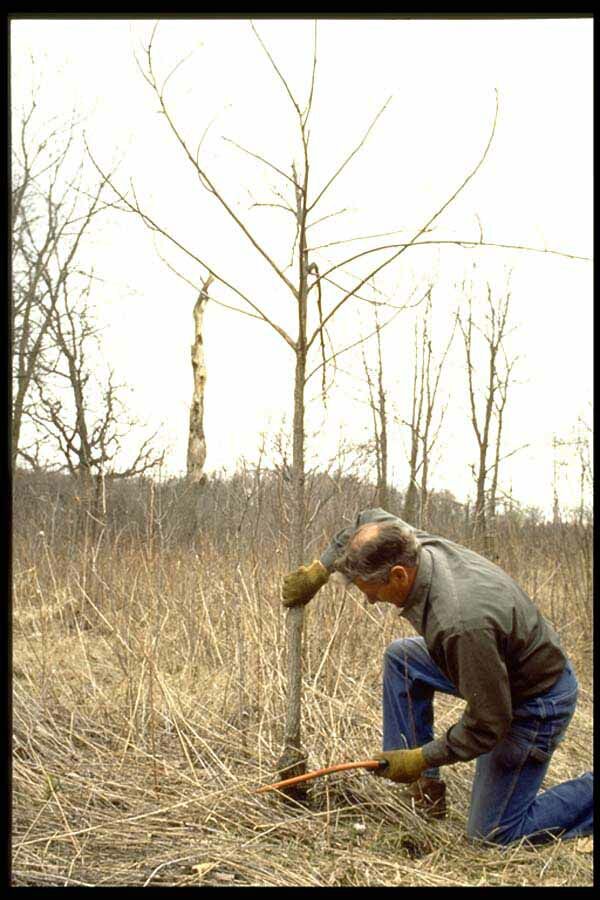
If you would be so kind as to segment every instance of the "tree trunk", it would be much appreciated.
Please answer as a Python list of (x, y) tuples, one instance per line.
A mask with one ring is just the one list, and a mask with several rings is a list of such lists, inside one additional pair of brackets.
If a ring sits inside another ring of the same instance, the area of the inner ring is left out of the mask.
[(93, 542), (96, 533), (94, 512), (95, 508), (95, 501), (96, 493), (94, 487), (94, 480), (90, 469), (81, 463), (77, 471), (77, 488), (78, 492), (77, 497), (76, 534), (78, 538), (85, 537)]
[(15, 473), (19, 446), (21, 425), (23, 417), (23, 410), (25, 394), (25, 389), (23, 383), (18, 383), (16, 395), (13, 405), (11, 427), (11, 471)]
[(403, 519), (409, 524), (413, 525), (417, 523), (418, 505), (419, 498), (418, 495), (418, 488), (414, 477), (411, 475), (405, 496), (403, 508)]
[[(302, 656), (302, 637), (304, 617), (304, 607), (298, 606), (287, 610), (287, 678), (288, 690), (283, 753), (278, 765), (279, 771), (286, 777), (293, 777), (306, 771), (306, 758), (301, 745)], [(306, 361), (299, 350), (297, 357), (294, 394), (293, 461), (292, 471), (293, 485), (293, 496), (291, 558), (291, 567), (295, 568), (304, 562), (305, 533), (304, 418), (304, 384)], [(294, 788), (294, 799), (305, 799), (306, 787), (302, 784)]]
[(194, 342), (191, 348), (191, 360), (193, 375), (193, 392), (190, 410), (188, 447), (187, 454), (187, 478), (193, 483), (201, 483), (204, 478), (203, 468), (206, 460), (206, 444), (203, 426), (205, 384), (206, 380), (206, 371), (203, 344), (203, 317), (206, 304), (209, 298), (207, 291), (212, 280), (210, 276), (205, 283), (198, 297), (193, 310), (194, 326)]
[(193, 376), (193, 390), (190, 410), (187, 461), (187, 477), (192, 489), (193, 514), (190, 520), (189, 540), (194, 541), (200, 526), (200, 503), (203, 487), (206, 481), (206, 476), (203, 470), (206, 459), (206, 442), (203, 424), (206, 371), (203, 343), (203, 319), (205, 307), (209, 299), (208, 288), (213, 279), (210, 275), (203, 285), (193, 309), (194, 329), (194, 341), (191, 348), (191, 360)]
[(414, 363), (413, 386), (411, 418), (409, 425), (411, 434), (411, 446), (409, 464), (409, 479), (403, 506), (403, 516), (407, 523), (416, 526), (419, 510), (419, 491), (417, 481), (420, 433), (424, 392), (424, 344), (425, 330), (421, 339), (419, 335), (418, 324), (415, 324), (414, 339)]
[(492, 474), (492, 480), (488, 498), (488, 503), (486, 527), (486, 550), (489, 556), (496, 553), (496, 528), (497, 498), (502, 432), (504, 403), (497, 411), (497, 428), (495, 452)]
[(428, 510), (429, 502), (428, 479), (429, 463), (429, 449), (425, 441), (424, 446), (422, 464), (421, 484), (420, 489), (420, 513), (418, 525), (422, 530), (427, 530), (429, 525), (429, 514)]
[(387, 509), (388, 503), (388, 452), (387, 429), (387, 416), (385, 392), (383, 382), (383, 364), (381, 350), (380, 335), (379, 324), (377, 328), (379, 365), (378, 372), (379, 410), (380, 432), (378, 443), (378, 454), (379, 458), (378, 471), (378, 488), (377, 492), (378, 504), (382, 509)]
[(478, 541), (485, 533), (486, 522), (485, 509), (485, 482), (486, 470), (487, 442), (480, 447), (480, 453), (478, 473), (476, 485), (476, 494), (475, 507), (473, 513), (473, 537)]
[(418, 422), (415, 422), (413, 412), (413, 421), (411, 424), (411, 450), (409, 464), (409, 481), (404, 499), (403, 512), (403, 517), (408, 524), (416, 526), (419, 508), (419, 492), (417, 482), (418, 456), (418, 445), (419, 441), (418, 430)]
[[(300, 261), (300, 285), (298, 301), (299, 311), (299, 332), (296, 353), (294, 400), (292, 472), (293, 494), (291, 549), (291, 567), (296, 568), (304, 563), (306, 515), (305, 485), (304, 432), (304, 394), (306, 374), (307, 265), (305, 247), (305, 230), (301, 226), (299, 247)], [(288, 691), (283, 752), (277, 767), (283, 778), (294, 777), (306, 771), (306, 756), (302, 749), (301, 738), (302, 662), (302, 636), (304, 617), (304, 607), (298, 606), (287, 610), (287, 679)], [(287, 795), (300, 802), (306, 800), (306, 785), (302, 783), (286, 790)], [(300, 216), (300, 200), (298, 204)]]

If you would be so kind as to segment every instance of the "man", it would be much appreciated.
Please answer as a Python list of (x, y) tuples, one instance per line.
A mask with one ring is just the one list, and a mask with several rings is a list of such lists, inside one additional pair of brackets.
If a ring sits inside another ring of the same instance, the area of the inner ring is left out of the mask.
[[(360, 512), (354, 526), (337, 533), (320, 559), (285, 576), (282, 593), (285, 606), (307, 603), (335, 572), (358, 587), (369, 601), (394, 604), (420, 635), (394, 641), (385, 651), (383, 681), (383, 752), (373, 756), (388, 763), (379, 773), (395, 782), (408, 783), (416, 806), (433, 816), (445, 816), (445, 784), (440, 778), (440, 766), (477, 759), (467, 831), (469, 836), (505, 845), (525, 836), (533, 843), (593, 833), (593, 776), (592, 772), (539, 793), (551, 756), (564, 734), (575, 708), (578, 686), (573, 669), (560, 644), (557, 634), (520, 587), (506, 573), (485, 558), (450, 541), (417, 530), (380, 508)], [(461, 718), (438, 739), (433, 735), (433, 697), (435, 690), (463, 698), (467, 703)]]

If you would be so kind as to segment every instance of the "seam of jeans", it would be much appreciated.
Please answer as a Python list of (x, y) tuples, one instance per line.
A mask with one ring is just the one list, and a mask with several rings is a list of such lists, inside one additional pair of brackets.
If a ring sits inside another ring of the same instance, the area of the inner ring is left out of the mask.
[(411, 729), (411, 741), (413, 746), (416, 746), (417, 742), (417, 732), (416, 723), (413, 705), (412, 692), (411, 691), (413, 680), (409, 672), (409, 666), (408, 655), (405, 651), (402, 662), (404, 670), (402, 674), (407, 700), (409, 725)]
[(524, 751), (522, 760), (515, 772), (515, 774), (510, 789), (506, 792), (505, 801), (498, 814), (489, 833), (490, 835), (495, 829), (499, 828), (500, 821), (509, 803), (513, 796), (517, 781), (523, 769), (527, 759), (535, 742), (539, 733), (539, 724), (535, 736), (535, 737)]

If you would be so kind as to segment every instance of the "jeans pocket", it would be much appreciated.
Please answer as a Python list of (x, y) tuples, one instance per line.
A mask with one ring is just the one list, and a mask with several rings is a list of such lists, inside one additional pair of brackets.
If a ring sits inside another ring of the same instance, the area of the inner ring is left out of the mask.
[(544, 742), (536, 742), (532, 740), (523, 741), (522, 739), (516, 740), (509, 738), (503, 741), (500, 746), (499, 761), (506, 768), (515, 770), (522, 768), (532, 760), (540, 764), (547, 764), (552, 756), (555, 747), (549, 745)]
[(539, 761), (548, 761), (560, 743), (565, 739), (566, 731), (573, 714), (573, 706), (565, 709), (559, 713), (540, 721), (540, 725), (539, 729), (531, 741), (531, 755)]
[(532, 746), (529, 742), (523, 740), (522, 738), (516, 739), (514, 735), (505, 738), (495, 747), (493, 751), (496, 761), (499, 766), (508, 770), (516, 770), (521, 769), (527, 760)]
[(513, 728), (509, 735), (500, 743), (499, 762), (508, 768), (514, 768), (521, 767), (526, 764), (528, 760), (532, 759), (539, 763), (547, 763), (550, 759), (558, 741), (557, 736), (550, 734), (542, 734), (535, 730), (519, 728)]

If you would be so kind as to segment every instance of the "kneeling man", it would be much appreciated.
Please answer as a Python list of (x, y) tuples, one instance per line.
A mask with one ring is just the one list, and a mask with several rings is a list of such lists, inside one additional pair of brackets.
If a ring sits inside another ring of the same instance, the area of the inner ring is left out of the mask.
[[(383, 681), (383, 752), (372, 755), (387, 762), (380, 774), (394, 781), (410, 784), (409, 792), (419, 810), (434, 816), (445, 816), (445, 784), (440, 778), (440, 766), (477, 759), (468, 824), (468, 835), (503, 845), (524, 837), (534, 842), (592, 834), (593, 830), (593, 774), (589, 772), (540, 793), (541, 786), (555, 748), (563, 738), (576, 704), (578, 685), (573, 668), (560, 645), (557, 634), (522, 589), (496, 565), (476, 553), (443, 538), (417, 530), (380, 508), (360, 512), (354, 526), (337, 533), (320, 559), (285, 576), (282, 593), (284, 606), (308, 603), (334, 571), (359, 588), (370, 602), (392, 603), (420, 635), (394, 641), (385, 651)], [(460, 719), (440, 737), (433, 738), (433, 697), (435, 690), (465, 699), (467, 705)]]

